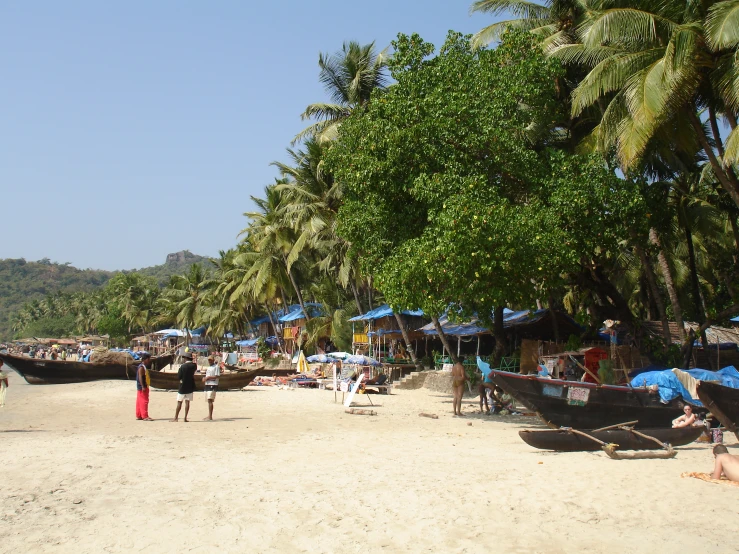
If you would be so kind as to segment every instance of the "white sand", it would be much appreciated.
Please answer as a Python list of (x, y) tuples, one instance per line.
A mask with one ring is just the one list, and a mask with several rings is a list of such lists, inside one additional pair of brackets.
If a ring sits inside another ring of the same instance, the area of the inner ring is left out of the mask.
[[(155, 423), (134, 420), (135, 384), (113, 381), (73, 385), (30, 386), (13, 373), (5, 408), (0, 409), (0, 552), (406, 552), (669, 552), (698, 553), (735, 551), (734, 530), (739, 516), (739, 489), (679, 477), (683, 471), (711, 471), (711, 446), (695, 444), (682, 448), (673, 460), (613, 461), (601, 453), (556, 454), (533, 450), (519, 439), (517, 430), (535, 425), (534, 419), (506, 417), (451, 418), (449, 397), (423, 389), (373, 397), (379, 416), (346, 415), (330, 391), (254, 388), (248, 391), (218, 393), (214, 423), (201, 422), (207, 410), (201, 393), (195, 397), (191, 423), (168, 423), (175, 406), (175, 393), (152, 391), (150, 411)], [(725, 436), (731, 451), (739, 453), (734, 436)], [(418, 417), (419, 412), (439, 413), (439, 420)]]

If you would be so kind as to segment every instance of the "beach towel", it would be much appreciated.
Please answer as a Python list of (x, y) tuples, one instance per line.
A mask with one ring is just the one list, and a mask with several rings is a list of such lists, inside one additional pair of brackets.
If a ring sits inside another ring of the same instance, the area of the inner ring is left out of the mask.
[(728, 485), (736, 487), (739, 487), (739, 482), (732, 481), (724, 478), (719, 480), (713, 479), (711, 474), (706, 473), (694, 472), (685, 472), (681, 474), (682, 478), (690, 477), (702, 480), (708, 482), (712, 483)]

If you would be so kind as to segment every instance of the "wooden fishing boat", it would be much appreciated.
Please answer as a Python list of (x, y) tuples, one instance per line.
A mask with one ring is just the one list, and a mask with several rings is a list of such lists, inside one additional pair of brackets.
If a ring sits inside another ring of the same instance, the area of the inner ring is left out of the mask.
[[(535, 448), (565, 452), (584, 451), (601, 451), (601, 445), (597, 442), (567, 429), (548, 429), (546, 430), (523, 430), (518, 432), (523, 441)], [(618, 444), (618, 450), (656, 450), (661, 448), (657, 443), (625, 429), (609, 429), (605, 430), (583, 431), (589, 435), (607, 444)], [(670, 428), (648, 429), (640, 429), (640, 433), (655, 438), (661, 443), (673, 446), (683, 446), (696, 440), (704, 431), (705, 427), (686, 427), (674, 429)]]
[(697, 385), (697, 393), (699, 398), (704, 405), (729, 431), (734, 432), (739, 440), (739, 389), (727, 387), (714, 382), (706, 381), (700, 381)]
[[(260, 370), (257, 369), (248, 371), (241, 371), (233, 373), (222, 374), (219, 379), (219, 390), (238, 390), (250, 384), (257, 375)], [(167, 390), (177, 390), (179, 387), (179, 381), (177, 373), (173, 372), (149, 371), (150, 385), (153, 388)], [(203, 373), (195, 373), (195, 391), (204, 391), (202, 380)]]
[[(662, 402), (657, 391), (642, 387), (637, 388), (626, 386), (598, 385), (590, 383), (541, 378), (535, 375), (525, 375), (492, 369), (492, 377), (495, 383), (526, 407), (533, 411), (551, 427), (572, 427), (578, 429), (597, 429), (614, 425), (627, 421), (638, 421), (637, 428), (669, 428), (673, 419), (682, 415), (685, 403), (681, 397), (666, 404)], [(701, 412), (701, 408), (695, 408), (696, 412)]]
[[(21, 375), (30, 384), (60, 384), (77, 383), (101, 380), (134, 380), (139, 362), (133, 360), (129, 363), (107, 362), (103, 364), (92, 362), (80, 362), (44, 359), (17, 356), (0, 352), (0, 358), (11, 368)], [(152, 358), (152, 369), (162, 369), (172, 363), (175, 354), (168, 354)]]

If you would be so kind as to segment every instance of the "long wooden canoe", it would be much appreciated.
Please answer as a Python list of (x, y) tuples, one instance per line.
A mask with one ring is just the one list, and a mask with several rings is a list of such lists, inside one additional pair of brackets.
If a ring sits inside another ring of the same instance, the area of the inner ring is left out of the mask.
[[(652, 391), (644, 387), (637, 388), (626, 386), (598, 385), (590, 383), (541, 378), (535, 375), (525, 375), (493, 369), (491, 375), (495, 383), (528, 408), (536, 413), (551, 427), (572, 427), (578, 429), (597, 429), (629, 421), (638, 421), (637, 428), (670, 428), (672, 420), (683, 414), (684, 401), (680, 397), (667, 404), (662, 402), (657, 391)], [(700, 408), (694, 406), (694, 411), (701, 412)]]
[(734, 432), (739, 440), (739, 389), (727, 387), (714, 382), (706, 381), (700, 381), (697, 386), (697, 393), (699, 398), (704, 405), (729, 431)]
[[(547, 430), (525, 430), (519, 431), (519, 435), (526, 443), (535, 448), (565, 452), (582, 451), (596, 451), (601, 450), (601, 445), (594, 441), (566, 429), (549, 429)], [(602, 431), (583, 431), (586, 433), (607, 444), (618, 444), (618, 450), (657, 450), (661, 447), (654, 442), (629, 431), (620, 429), (611, 429)], [(640, 433), (653, 437), (663, 443), (673, 446), (682, 446), (693, 442), (705, 431), (705, 427), (686, 427), (674, 429), (670, 428), (648, 429), (639, 429)]]
[[(237, 373), (222, 374), (219, 379), (219, 390), (238, 390), (250, 384), (260, 371), (258, 368), (254, 370), (235, 372)], [(177, 373), (172, 372), (150, 371), (149, 374), (151, 388), (167, 390), (177, 390), (179, 387), (179, 381)], [(195, 373), (195, 390), (200, 391), (204, 390), (202, 381), (203, 373)]]
[[(11, 368), (21, 375), (30, 384), (60, 384), (77, 383), (101, 380), (134, 380), (139, 362), (133, 360), (129, 363), (110, 363), (80, 362), (44, 359), (32, 358), (24, 356), (17, 356), (0, 352), (0, 358)], [(159, 370), (171, 364), (174, 358), (173, 353), (152, 358), (152, 369)]]

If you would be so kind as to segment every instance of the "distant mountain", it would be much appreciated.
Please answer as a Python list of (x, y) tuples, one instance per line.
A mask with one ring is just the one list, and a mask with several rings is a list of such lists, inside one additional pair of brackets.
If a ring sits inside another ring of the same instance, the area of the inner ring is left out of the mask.
[[(0, 259), (0, 340), (7, 340), (12, 336), (11, 321), (16, 312), (26, 303), (36, 300), (40, 300), (50, 294), (61, 292), (71, 293), (81, 291), (89, 291), (105, 285), (110, 278), (118, 272), (87, 269), (81, 270), (67, 264), (53, 263), (47, 258), (34, 262), (26, 260), (22, 259)], [(171, 276), (186, 272), (192, 264), (200, 262), (207, 266), (209, 258), (193, 254), (187, 250), (168, 255), (164, 264), (125, 272), (136, 272), (155, 277), (162, 287), (166, 284)]]
[(161, 286), (166, 285), (172, 275), (185, 273), (192, 264), (199, 263), (206, 267), (212, 267), (209, 262), (210, 258), (194, 254), (186, 250), (179, 252), (168, 254), (164, 264), (140, 269), (134, 271), (148, 276), (152, 276), (156, 278)]

